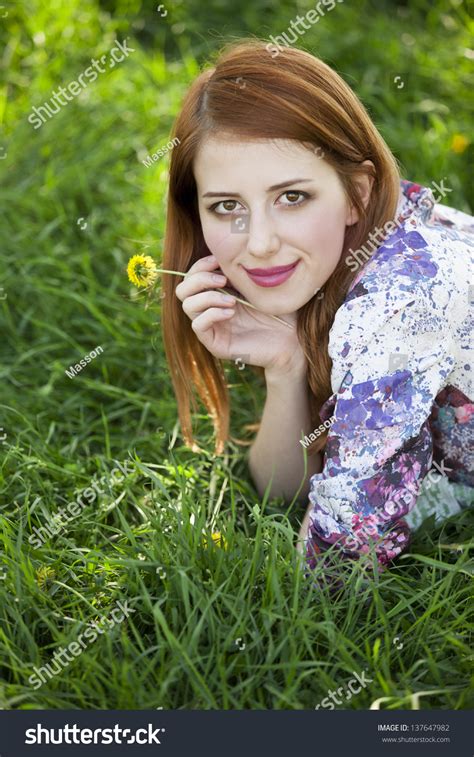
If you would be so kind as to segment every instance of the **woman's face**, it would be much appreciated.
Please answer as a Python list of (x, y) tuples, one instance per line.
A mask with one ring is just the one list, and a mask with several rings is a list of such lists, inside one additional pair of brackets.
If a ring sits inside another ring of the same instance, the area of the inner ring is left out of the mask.
[(282, 139), (250, 141), (209, 137), (201, 144), (195, 160), (194, 173), (197, 186), (200, 218), (205, 242), (231, 284), (251, 303), (267, 314), (281, 315), (295, 312), (311, 299), (332, 274), (341, 256), (346, 226), (357, 222), (356, 210), (351, 210), (337, 172), (315, 152), (296, 142)]

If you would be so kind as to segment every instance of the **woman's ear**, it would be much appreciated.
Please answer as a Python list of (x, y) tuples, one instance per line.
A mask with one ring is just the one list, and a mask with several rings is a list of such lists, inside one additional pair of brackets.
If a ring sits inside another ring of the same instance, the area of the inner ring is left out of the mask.
[[(371, 175), (364, 172), (354, 177), (354, 180), (357, 186), (364, 207), (367, 207), (370, 197), (374, 180), (374, 176)], [(354, 206), (350, 205), (347, 216), (346, 225), (354, 225), (359, 219), (359, 214)], [(375, 172), (375, 167), (372, 161), (366, 160), (360, 164), (364, 166), (371, 166)]]

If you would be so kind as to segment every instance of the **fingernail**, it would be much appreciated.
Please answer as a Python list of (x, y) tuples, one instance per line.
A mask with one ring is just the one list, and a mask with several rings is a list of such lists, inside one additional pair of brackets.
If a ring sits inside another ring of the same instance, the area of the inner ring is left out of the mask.
[(212, 276), (212, 280), (217, 283), (219, 283), (221, 284), (226, 282), (226, 277), (218, 274), (213, 274)]
[(233, 296), (229, 295), (222, 295), (222, 301), (230, 304), (234, 304), (235, 303), (235, 299)]
[(232, 309), (226, 308), (228, 309), (223, 309), (222, 313), (223, 312), (225, 314), (234, 314), (234, 309)]

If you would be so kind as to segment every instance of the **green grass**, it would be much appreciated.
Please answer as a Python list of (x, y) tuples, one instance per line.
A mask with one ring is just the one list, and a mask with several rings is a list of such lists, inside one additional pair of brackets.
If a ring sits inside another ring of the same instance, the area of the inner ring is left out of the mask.
[[(6, 46), (0, 98), (1, 140), (8, 157), (0, 161), (2, 267), (0, 308), (2, 337), (0, 425), (2, 431), (0, 487), (2, 558), (0, 581), (0, 708), (314, 708), (329, 692), (346, 684), (353, 671), (366, 671), (373, 682), (342, 706), (360, 709), (385, 696), (384, 708), (415, 708), (417, 692), (421, 708), (467, 708), (469, 701), (471, 608), (473, 514), (466, 511), (437, 529), (429, 521), (394, 568), (364, 585), (356, 565), (340, 595), (329, 597), (317, 579), (327, 569), (322, 562), (311, 585), (300, 570), (293, 542), (305, 507), (257, 497), (245, 465), (246, 448), (231, 442), (224, 457), (213, 456), (210, 423), (204, 414), (196, 418), (203, 453), (195, 454), (182, 446), (159, 329), (159, 305), (146, 311), (127, 283), (124, 270), (129, 256), (145, 248), (159, 260), (164, 228), (167, 159), (145, 169), (140, 160), (165, 143), (182, 96), (206, 54), (232, 36), (282, 33), (292, 18), (316, 4), (242, 3), (241, 14), (211, 2), (204, 15), (197, 2), (171, 7), (165, 20), (139, 2), (105, 3), (74, 1), (11, 7), (0, 33)], [(410, 179), (428, 183), (448, 177), (449, 203), (472, 213), (469, 174), (473, 144), (461, 155), (450, 150), (453, 134), (467, 134), (470, 113), (466, 50), (471, 28), (460, 3), (411, 3), (408, 7), (364, 2), (341, 5), (301, 41), (339, 70), (359, 94)], [(127, 37), (136, 49), (129, 59), (105, 74), (37, 131), (26, 121), (33, 105), (38, 106), (113, 46), (115, 37)], [(34, 526), (42, 526), (95, 478), (111, 473), (115, 460), (135, 460), (136, 470), (38, 550), (27, 541)], [(100, 636), (60, 674), (36, 690), (27, 682), (34, 668), (49, 663), (55, 650), (76, 640), (89, 621), (109, 613), (118, 599), (127, 600), (135, 612), (109, 633)], [(264, 396), (257, 375), (230, 367), (234, 436), (245, 436), (245, 425), (256, 420)], [(100, 344), (105, 351), (72, 380), (64, 370)], [(397, 91), (391, 84), (396, 74), (410, 73), (406, 88)], [(211, 532), (221, 531), (226, 545), (214, 545)]]

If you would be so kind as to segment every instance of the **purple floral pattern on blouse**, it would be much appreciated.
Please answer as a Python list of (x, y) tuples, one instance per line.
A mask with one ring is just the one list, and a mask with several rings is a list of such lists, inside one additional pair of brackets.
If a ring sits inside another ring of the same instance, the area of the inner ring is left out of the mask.
[(334, 543), (348, 560), (368, 554), (373, 544), (381, 569), (407, 548), (411, 532), (403, 517), (413, 509), (422, 483), (434, 462), (443, 464), (450, 480), (474, 487), (474, 423), (472, 346), (474, 298), (473, 276), (474, 218), (453, 208), (437, 205), (430, 189), (402, 180), (397, 216), (398, 225), (358, 271), (343, 305), (338, 309), (329, 337), (333, 394), (321, 409), (321, 420), (336, 417), (329, 430), (322, 473), (312, 476), (309, 498), (312, 506), (305, 548), (306, 564), (313, 570), (321, 553)]

